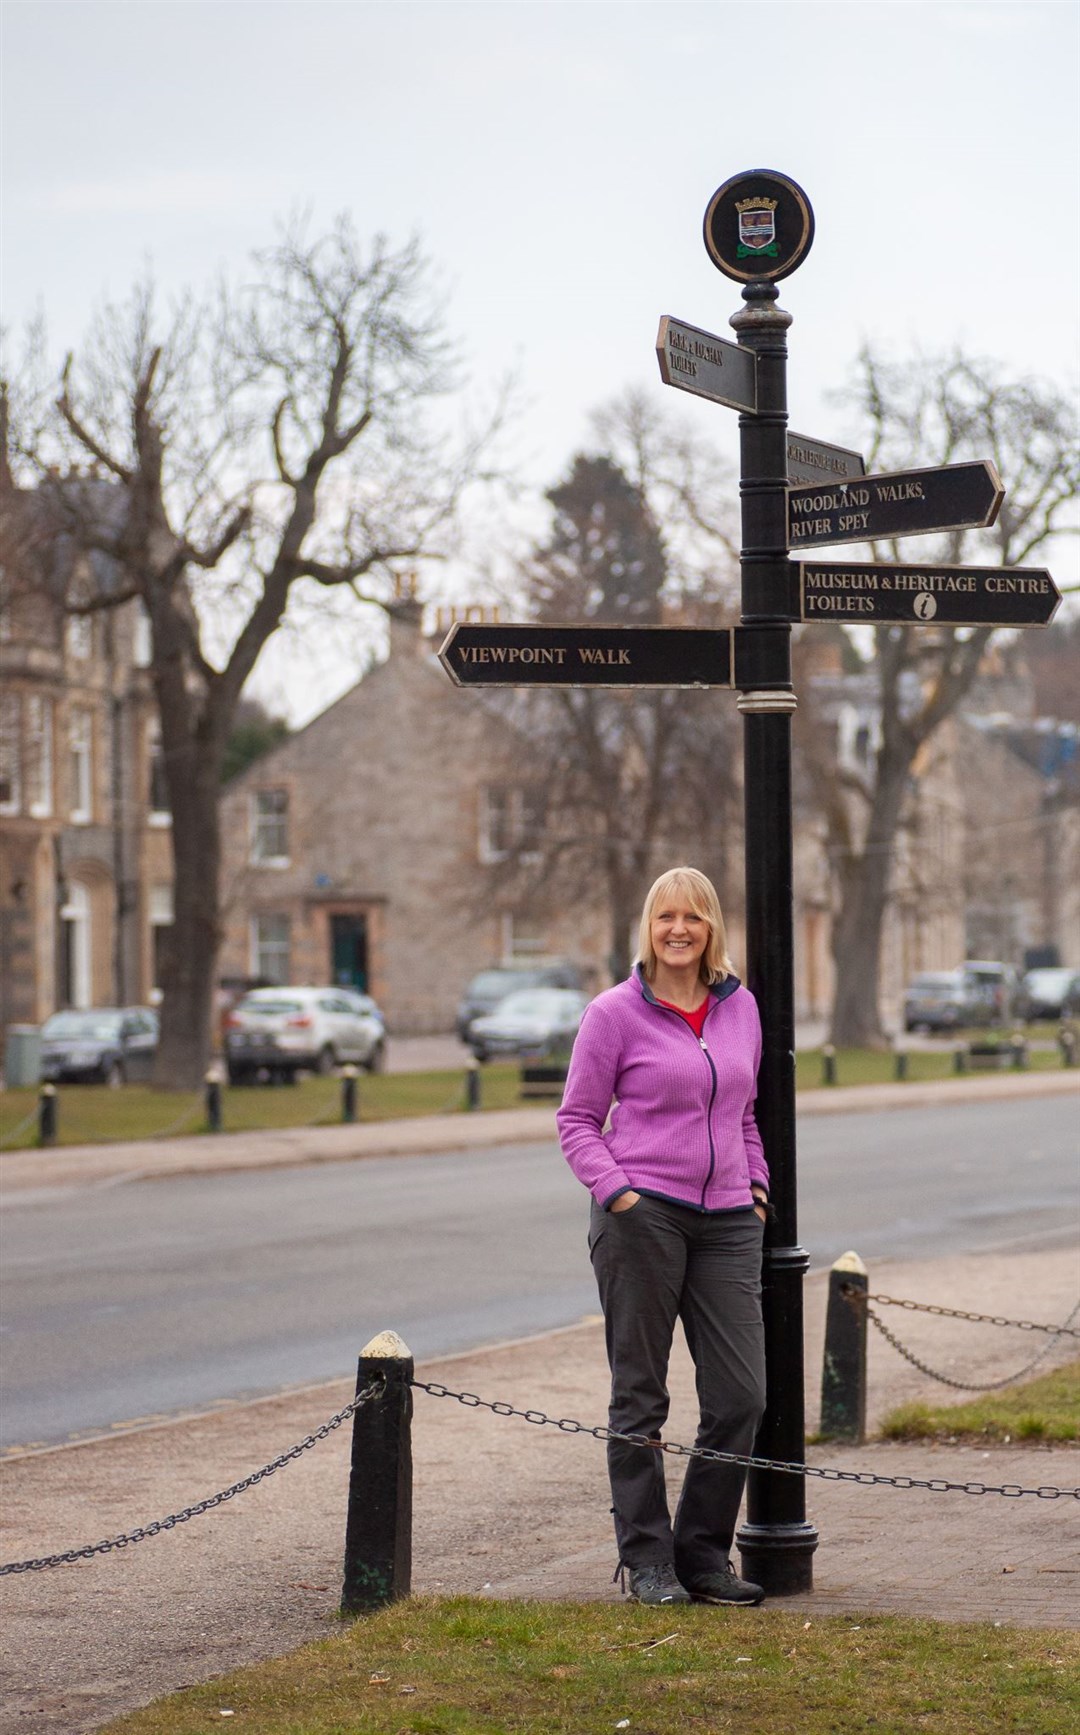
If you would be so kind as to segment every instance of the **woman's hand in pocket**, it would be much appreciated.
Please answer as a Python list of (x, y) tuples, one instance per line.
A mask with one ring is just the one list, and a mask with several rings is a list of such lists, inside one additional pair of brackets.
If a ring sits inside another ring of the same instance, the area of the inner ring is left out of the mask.
[(610, 1207), (611, 1214), (618, 1214), (630, 1209), (639, 1202), (641, 1195), (631, 1190), (617, 1197)]

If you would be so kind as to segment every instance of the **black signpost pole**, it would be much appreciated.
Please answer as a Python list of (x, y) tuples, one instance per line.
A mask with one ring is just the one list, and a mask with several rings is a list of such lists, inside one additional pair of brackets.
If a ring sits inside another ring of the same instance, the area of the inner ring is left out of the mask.
[[(764, 1035), (756, 1114), (770, 1171), (775, 1220), (766, 1230), (763, 1277), (768, 1403), (755, 1446), (755, 1454), (801, 1464), (805, 1454), (802, 1284), (810, 1258), (797, 1241), (793, 947), (794, 941), (791, 778), (791, 715), (797, 705), (790, 678), (790, 623), (794, 615), (793, 570), (787, 556), (786, 333), (792, 319), (779, 306), (775, 283), (759, 279), (743, 288), (745, 308), (730, 319), (740, 345), (757, 352), (757, 414), (740, 416), (742, 535), (742, 620), (775, 634), (774, 679), (743, 691), (738, 702), (744, 717), (745, 854), (748, 984), (759, 1004)], [(737, 1537), (744, 1575), (775, 1596), (811, 1590), (817, 1531), (806, 1519), (804, 1478), (789, 1473), (751, 1470), (748, 1481), (747, 1518)]]

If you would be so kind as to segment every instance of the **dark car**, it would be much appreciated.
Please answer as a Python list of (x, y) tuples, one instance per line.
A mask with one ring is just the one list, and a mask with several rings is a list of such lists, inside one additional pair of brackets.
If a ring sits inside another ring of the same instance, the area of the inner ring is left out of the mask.
[(158, 1042), (158, 1018), (150, 1008), (131, 1007), (58, 1012), (45, 1021), (41, 1031), (41, 1077), (46, 1081), (94, 1081), (114, 1085), (148, 1078)]
[(541, 987), (518, 990), (504, 998), (494, 1011), (473, 1020), (468, 1039), (476, 1059), (483, 1061), (499, 1055), (516, 1055), (526, 1058), (542, 1059), (553, 1054), (569, 1052), (589, 997), (579, 990)]
[(509, 994), (535, 988), (582, 989), (581, 973), (576, 966), (568, 962), (555, 960), (550, 962), (533, 964), (525, 963), (490, 967), (476, 975), (469, 984), (459, 1004), (456, 1022), (457, 1033), (463, 1041), (468, 1041), (473, 1019), (491, 1013)]
[(919, 1030), (947, 1032), (961, 1028), (972, 1021), (973, 1005), (970, 992), (962, 971), (957, 969), (948, 971), (923, 972), (912, 979), (907, 988), (904, 1001), (904, 1029), (909, 1032)]
[(1011, 1020), (1017, 1015), (1019, 1006), (1019, 977), (1014, 967), (998, 961), (978, 960), (966, 960), (960, 967), (971, 1006), (970, 1023), (982, 1025), (999, 1025)]
[(1046, 967), (1028, 971), (1023, 978), (1020, 991), (1020, 1014), (1027, 1020), (1045, 1019), (1052, 1020), (1074, 1016), (1080, 1013), (1080, 972), (1067, 967)]

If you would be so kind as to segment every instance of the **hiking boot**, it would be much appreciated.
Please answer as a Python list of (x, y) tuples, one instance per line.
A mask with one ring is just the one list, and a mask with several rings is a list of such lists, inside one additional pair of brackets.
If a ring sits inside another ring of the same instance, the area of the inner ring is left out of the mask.
[(673, 1567), (670, 1563), (659, 1563), (631, 1570), (629, 1575), (630, 1597), (640, 1603), (650, 1605), (686, 1604), (692, 1600), (689, 1593), (678, 1580)]
[(692, 1601), (713, 1604), (733, 1604), (752, 1605), (762, 1602), (765, 1593), (762, 1587), (739, 1578), (730, 1560), (723, 1569), (697, 1575), (688, 1581), (687, 1587)]

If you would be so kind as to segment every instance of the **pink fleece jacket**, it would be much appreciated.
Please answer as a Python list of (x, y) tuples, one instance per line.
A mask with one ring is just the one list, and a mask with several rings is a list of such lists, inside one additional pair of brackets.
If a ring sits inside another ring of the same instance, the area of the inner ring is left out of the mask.
[(732, 976), (714, 987), (700, 1042), (682, 1016), (658, 1002), (638, 967), (630, 978), (598, 996), (586, 1009), (573, 1050), (563, 1101), (557, 1120), (563, 1152), (573, 1172), (603, 1208), (628, 1189), (655, 1195), (707, 1212), (746, 1208), (752, 1204), (751, 1181), (768, 1191), (768, 1171), (753, 1111), (761, 1049), (760, 1023), (755, 998)]

